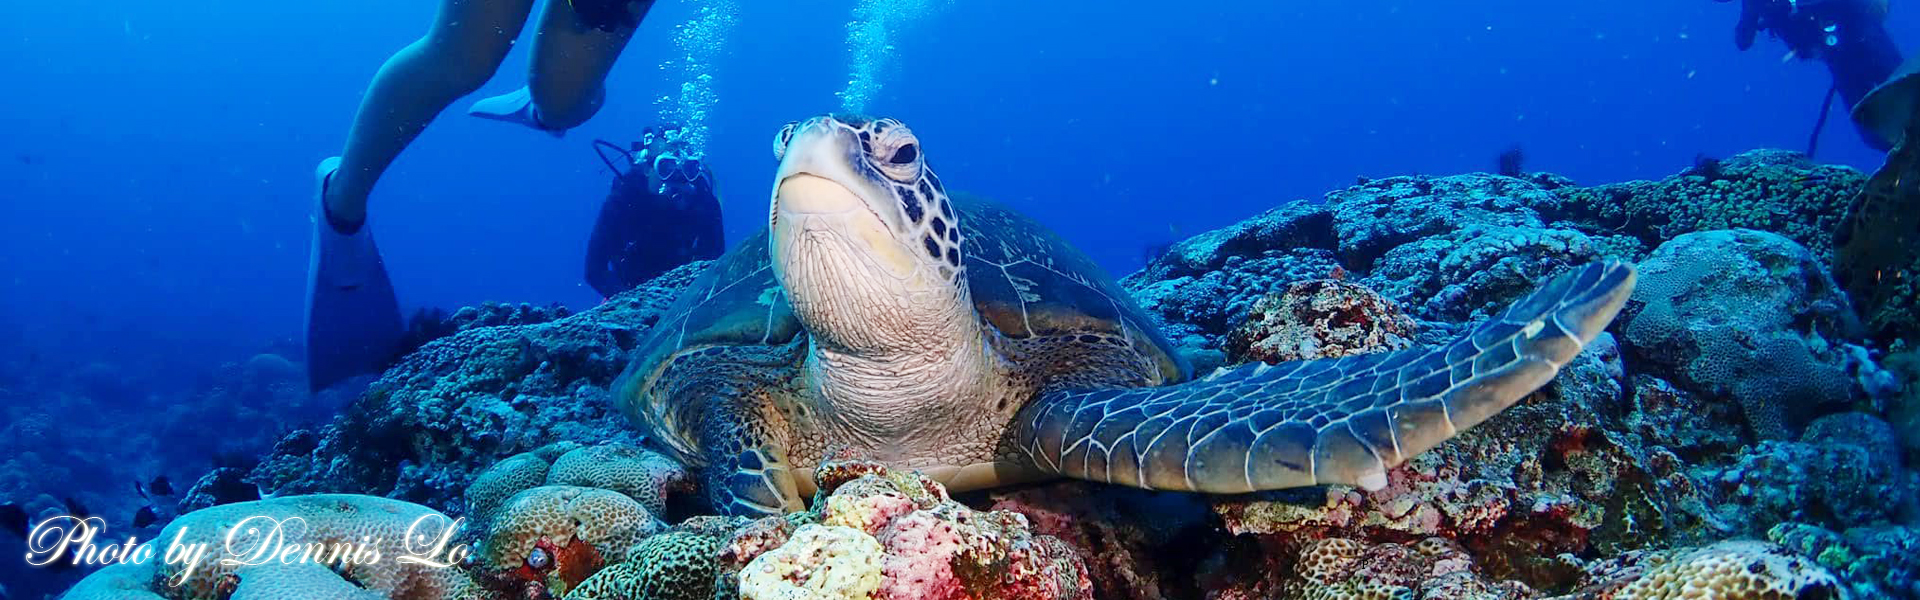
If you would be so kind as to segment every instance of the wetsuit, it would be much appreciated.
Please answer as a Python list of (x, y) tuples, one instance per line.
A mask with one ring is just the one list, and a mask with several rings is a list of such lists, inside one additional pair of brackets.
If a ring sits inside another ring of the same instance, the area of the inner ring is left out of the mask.
[(570, 5), (583, 23), (594, 28), (610, 32), (622, 29), (632, 29), (638, 26), (640, 19), (652, 5), (654, 0), (568, 0)]
[[(1736, 45), (1742, 50), (1750, 49), (1758, 32), (1770, 31), (1801, 57), (1822, 59), (1832, 76), (1834, 89), (1850, 110), (1900, 66), (1903, 58), (1884, 26), (1886, 6), (1882, 0), (1800, 0), (1796, 3), (1785, 0), (1743, 0), (1742, 14), (1735, 35)], [(1870, 146), (1885, 150), (1885, 142), (1866, 131), (1860, 131)]]
[(694, 261), (717, 258), (724, 250), (721, 207), (712, 185), (711, 175), (692, 182), (659, 186), (649, 182), (646, 168), (634, 168), (614, 180), (590, 236), (586, 260), (586, 277), (590, 285), (604, 297), (610, 297), (639, 285), (675, 267)]

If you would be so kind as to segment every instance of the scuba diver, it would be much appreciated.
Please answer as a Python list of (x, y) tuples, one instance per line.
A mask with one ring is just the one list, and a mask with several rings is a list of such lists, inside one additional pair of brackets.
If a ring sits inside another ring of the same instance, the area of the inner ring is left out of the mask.
[[(368, 195), (388, 166), (449, 104), (476, 91), (493, 76), (534, 11), (535, 0), (440, 0), (437, 17), (425, 35), (392, 56), (375, 76), (357, 112), (342, 155), (322, 161), (316, 170), (315, 222), (305, 310), (305, 333), (310, 389), (318, 390), (347, 378), (384, 369), (393, 358), (406, 332), (394, 291), (366, 222)], [(654, 0), (546, 0), (533, 41), (527, 85), (514, 92), (478, 101), (468, 111), (474, 116), (520, 124), (558, 136), (594, 116), (605, 98), (604, 80)]]
[[(1888, 9), (1886, 0), (1741, 0), (1741, 15), (1735, 29), (1735, 45), (1742, 51), (1751, 48), (1759, 31), (1767, 31), (1786, 44), (1795, 58), (1821, 60), (1826, 64), (1833, 81), (1815, 127), (1808, 154), (1811, 155), (1834, 96), (1838, 95), (1850, 112), (1901, 66), (1902, 57), (1884, 25)], [(1883, 151), (1889, 149), (1893, 142), (1875, 128), (1856, 119), (1856, 129), (1868, 146)]]
[[(595, 151), (615, 176), (590, 235), (586, 256), (586, 280), (605, 299), (635, 287), (671, 269), (693, 261), (717, 258), (725, 249), (720, 202), (715, 191), (713, 174), (681, 138), (684, 129), (666, 127), (643, 130), (642, 138), (625, 151), (604, 140), (594, 141)], [(624, 172), (603, 152), (607, 148), (627, 158)]]

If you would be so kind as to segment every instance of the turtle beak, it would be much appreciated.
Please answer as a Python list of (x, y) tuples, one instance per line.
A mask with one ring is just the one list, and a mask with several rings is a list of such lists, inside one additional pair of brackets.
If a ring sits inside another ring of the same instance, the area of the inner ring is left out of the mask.
[[(895, 226), (888, 216), (897, 211), (879, 210), (891, 204), (875, 205), (883, 196), (867, 178), (859, 175), (854, 165), (863, 160), (861, 145), (851, 130), (825, 125), (817, 119), (801, 126), (787, 146), (777, 173), (770, 209), (771, 249), (777, 274), (798, 261), (851, 260), (895, 279), (906, 279), (918, 269), (915, 254), (894, 235)], [(828, 257), (824, 254), (852, 255)]]

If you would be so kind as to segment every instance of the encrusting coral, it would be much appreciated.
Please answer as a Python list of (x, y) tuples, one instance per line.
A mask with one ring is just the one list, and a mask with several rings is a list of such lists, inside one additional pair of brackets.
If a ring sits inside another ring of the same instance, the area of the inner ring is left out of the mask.
[(1610, 564), (1594, 565), (1590, 580), (1573, 598), (1605, 600), (1681, 600), (1704, 599), (1778, 600), (1836, 600), (1847, 596), (1839, 581), (1831, 572), (1814, 562), (1771, 543), (1736, 539), (1697, 549), (1636, 554)]
[(873, 598), (883, 579), (881, 560), (886, 550), (873, 537), (859, 530), (843, 526), (811, 524), (800, 528), (781, 546), (762, 554), (739, 573), (740, 599), (745, 600), (789, 600), (820, 599), (867, 600)]
[(1638, 360), (1679, 377), (1674, 382), (1700, 393), (1736, 399), (1757, 436), (1776, 439), (1793, 436), (1813, 411), (1822, 408), (1844, 407), (1853, 397), (1855, 386), (1842, 344), (1860, 333), (1846, 298), (1810, 252), (1785, 237), (1752, 229), (1688, 233), (1662, 245), (1640, 264), (1640, 280), (1620, 328)]
[(579, 588), (582, 598), (699, 598), (698, 591), (660, 584), (665, 581), (695, 582), (711, 576), (715, 595), (758, 599), (997, 600), (1058, 600), (1090, 598), (1091, 584), (1078, 554), (1055, 538), (1033, 534), (1022, 515), (1000, 511), (978, 512), (950, 499), (942, 486), (918, 474), (893, 471), (875, 463), (841, 461), (823, 465), (817, 475), (821, 486), (813, 512), (757, 520), (696, 519), (644, 543), (641, 554), (654, 556), (605, 570)]
[(1226, 351), (1231, 362), (1262, 361), (1272, 365), (1287, 361), (1345, 356), (1359, 351), (1396, 350), (1412, 346), (1416, 325), (1393, 302), (1362, 286), (1337, 280), (1310, 280), (1292, 284), (1282, 293), (1271, 295), (1255, 303), (1245, 322), (1228, 334)]

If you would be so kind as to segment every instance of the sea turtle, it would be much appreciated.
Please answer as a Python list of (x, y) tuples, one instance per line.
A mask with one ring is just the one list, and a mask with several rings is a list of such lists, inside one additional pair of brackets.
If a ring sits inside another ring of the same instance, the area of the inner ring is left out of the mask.
[(1884, 162), (1855, 197), (1835, 234), (1834, 275), (1848, 292), (1874, 337), (1886, 342), (1920, 333), (1920, 316), (1915, 315), (1920, 303), (1920, 55), (1911, 59), (1861, 101), (1851, 113), (1855, 122), (1892, 148)]
[(797, 510), (813, 489), (812, 468), (824, 459), (849, 455), (919, 470), (956, 491), (1064, 476), (1154, 489), (1228, 493), (1325, 484), (1384, 487), (1387, 469), (1491, 416), (1544, 384), (1614, 317), (1636, 281), (1631, 265), (1597, 262), (1562, 276), (1444, 348), (1222, 369), (1198, 379), (1137, 306), (1094, 263), (1045, 228), (1000, 204), (946, 192), (909, 128), (892, 119), (829, 115), (787, 125), (775, 140), (777, 168), (768, 230), (744, 241), (693, 283), (644, 340), (614, 389), (617, 400), (658, 442), (704, 473), (710, 497), (723, 513), (765, 514)]

